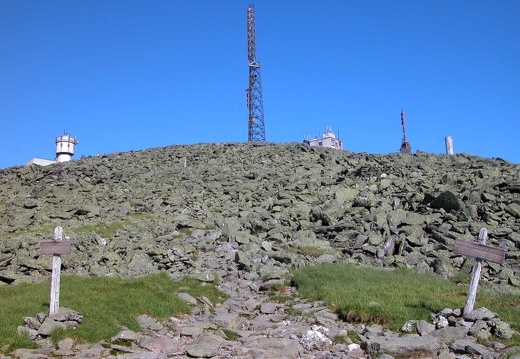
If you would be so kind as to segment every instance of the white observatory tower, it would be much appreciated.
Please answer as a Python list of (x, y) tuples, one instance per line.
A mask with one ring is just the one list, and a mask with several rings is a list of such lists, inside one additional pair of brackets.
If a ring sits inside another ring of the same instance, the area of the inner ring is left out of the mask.
[(55, 161), (59, 163), (59, 162), (63, 162), (70, 161), (72, 156), (74, 155), (74, 146), (79, 143), (76, 138), (71, 136), (66, 132), (61, 136), (56, 137), (56, 157)]

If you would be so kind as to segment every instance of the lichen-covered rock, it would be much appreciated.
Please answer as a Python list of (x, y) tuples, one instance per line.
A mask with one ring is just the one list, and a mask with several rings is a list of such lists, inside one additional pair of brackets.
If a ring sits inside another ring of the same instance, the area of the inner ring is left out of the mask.
[(510, 324), (499, 320), (494, 323), (493, 324), (493, 332), (498, 338), (505, 339), (511, 339), (516, 332), (511, 328)]
[(461, 209), (461, 204), (458, 198), (453, 192), (449, 191), (445, 191), (433, 200), (430, 204), (432, 208), (443, 209), (448, 212), (452, 210), (456, 211)]

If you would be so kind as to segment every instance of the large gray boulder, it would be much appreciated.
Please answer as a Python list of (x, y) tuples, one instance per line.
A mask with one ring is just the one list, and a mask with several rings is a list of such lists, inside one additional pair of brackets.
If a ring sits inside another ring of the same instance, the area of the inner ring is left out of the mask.
[(435, 356), (439, 354), (443, 350), (447, 348), (447, 345), (440, 339), (429, 335), (421, 336), (414, 334), (408, 334), (400, 337), (388, 336), (375, 336), (363, 342), (361, 346), (368, 354), (375, 355), (385, 353), (401, 357), (409, 356), (419, 352)]

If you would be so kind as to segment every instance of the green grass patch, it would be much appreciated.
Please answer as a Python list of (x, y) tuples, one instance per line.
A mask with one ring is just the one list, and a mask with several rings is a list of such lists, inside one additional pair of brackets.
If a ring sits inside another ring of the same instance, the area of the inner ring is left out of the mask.
[(10, 237), (18, 237), (29, 234), (38, 233), (48, 233), (51, 238), (57, 225), (58, 224), (46, 224), (36, 228), (26, 228), (26, 229), (13, 232), (5, 232), (1, 233), (2, 237), (0, 239), (2, 240), (6, 240)]
[(113, 238), (117, 230), (121, 230), (126, 226), (134, 226), (138, 224), (129, 220), (124, 220), (119, 222), (115, 222), (103, 223), (99, 224), (85, 225), (74, 230), (80, 232), (93, 232), (104, 238)]
[(295, 299), (294, 295), (290, 294), (290, 281), (287, 280), (283, 282), (279, 281), (271, 283), (266, 289), (271, 299), (280, 303), (284, 303)]
[(455, 277), (450, 280), (453, 282), (459, 284), (468, 284), (471, 280), (471, 275), (466, 273), (459, 272)]
[[(165, 273), (134, 279), (126, 279), (114, 277), (93, 277), (63, 276), (61, 280), (60, 295), (60, 305), (73, 309), (84, 315), (84, 321), (74, 330), (56, 333), (57, 338), (68, 336), (80, 342), (95, 342), (112, 337), (119, 331), (119, 324), (135, 331), (140, 330), (135, 317), (141, 314), (147, 314), (159, 319), (165, 319), (172, 315), (189, 312), (189, 306), (176, 296), (179, 291), (186, 292), (195, 297), (206, 296), (213, 304), (225, 301), (226, 296), (211, 285), (203, 284), (192, 278), (184, 278), (179, 281), (172, 281)], [(23, 317), (33, 316), (40, 312), (48, 313), (49, 306), (50, 282), (42, 282), (12, 286), (0, 286), (0, 349), (7, 347), (7, 351), (22, 347), (28, 348), (27, 338), (16, 334), (16, 327), (23, 324)]]
[(136, 219), (164, 219), (164, 217), (149, 213), (132, 213), (127, 215), (130, 217)]
[(35, 232), (42, 233), (47, 232), (51, 234), (53, 234), (55, 229), (58, 225), (48, 224), (44, 224), (38, 228), (31, 230), (27, 231), (30, 232)]
[(320, 248), (316, 246), (308, 245), (306, 246), (298, 247), (297, 250), (298, 253), (309, 257), (315, 258), (319, 257), (326, 252), (321, 248)]
[(335, 344), (345, 344), (347, 345), (352, 343), (352, 341), (347, 334), (339, 334), (334, 336), (332, 341), (334, 345)]
[(223, 333), (232, 341), (236, 341), (240, 336), (239, 334), (232, 330), (228, 329), (222, 329)]
[[(350, 264), (322, 264), (324, 265), (304, 267), (295, 271), (293, 280), (299, 291), (300, 296), (315, 300), (322, 300), (335, 309), (342, 319), (352, 322), (375, 323), (384, 325), (392, 330), (398, 330), (407, 320), (414, 319), (430, 320), (430, 314), (438, 312), (445, 308), (461, 308), (465, 305), (467, 294), (467, 287), (455, 284), (438, 276), (419, 274), (404, 268), (398, 268), (394, 270), (383, 270), (357, 266)], [(484, 291), (479, 291), (475, 308), (485, 307), (499, 314), (501, 319), (510, 323), (520, 323), (520, 297), (512, 295), (493, 295)]]
[(295, 299), (295, 297), (291, 295), (279, 294), (272, 294), (271, 297), (271, 299), (277, 302), (281, 303), (285, 303)]

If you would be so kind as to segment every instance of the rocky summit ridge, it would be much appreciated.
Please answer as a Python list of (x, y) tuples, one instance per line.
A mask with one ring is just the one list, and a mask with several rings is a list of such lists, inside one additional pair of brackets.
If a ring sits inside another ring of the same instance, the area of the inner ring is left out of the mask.
[[(60, 226), (72, 242), (72, 253), (63, 258), (63, 272), (96, 276), (113, 275), (132, 277), (163, 271), (176, 278), (189, 274), (207, 282), (220, 278), (219, 286), (229, 294), (231, 302), (209, 312), (195, 313), (187, 322), (198, 316), (203, 319), (186, 329), (183, 323), (169, 323), (169, 331), (163, 328), (155, 330), (155, 335), (171, 335), (173, 328), (198, 334), (182, 336), (193, 341), (176, 347), (175, 356), (197, 357), (185, 348), (200, 343), (214, 343), (211, 357), (261, 358), (261, 352), (247, 351), (249, 340), (251, 348), (283, 349), (275, 355), (290, 357), (366, 357), (376, 354), (381, 342), (350, 351), (301, 342), (307, 330), (315, 330), (315, 337), (326, 336), (325, 331), (348, 329), (319, 303), (292, 303), (310, 311), (305, 323), (283, 333), (283, 308), (272, 303), (259, 291), (263, 287), (286, 279), (292, 269), (311, 264), (347, 261), (375, 267), (407, 267), (422, 273), (434, 273), (450, 279), (460, 272), (470, 273), (473, 260), (454, 254), (453, 247), (456, 239), (474, 240), (483, 226), (489, 230), (488, 244), (506, 249), (506, 260), (502, 265), (485, 262), (481, 277), (499, 291), (520, 292), (520, 166), (500, 159), (489, 159), (462, 154), (436, 155), (427, 153), (378, 155), (312, 147), (301, 144), (222, 143), (173, 146), (84, 158), (49, 166), (12, 167), (0, 171), (0, 283), (6, 285), (49, 278), (51, 262), (44, 256), (38, 256), (38, 242), (51, 239), (54, 226)], [(228, 326), (242, 333), (242, 352), (235, 348), (227, 350), (226, 344), (204, 331), (205, 326)], [(455, 355), (448, 343), (436, 340), (431, 353)], [(144, 358), (171, 357), (156, 350), (149, 350)], [(245, 333), (257, 324), (263, 338)], [(137, 336), (132, 340), (136, 347), (143, 348), (142, 338)], [(377, 327), (365, 336), (379, 335)], [(248, 313), (256, 318), (242, 319)], [(256, 296), (254, 303), (245, 301)]]

